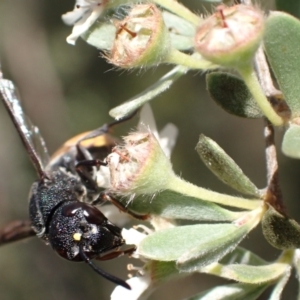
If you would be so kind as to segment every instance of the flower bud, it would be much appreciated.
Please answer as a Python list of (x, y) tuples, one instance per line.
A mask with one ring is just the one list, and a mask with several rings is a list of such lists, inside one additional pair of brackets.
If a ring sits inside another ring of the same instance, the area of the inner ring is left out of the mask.
[(170, 161), (165, 155), (154, 135), (150, 131), (146, 132), (139, 132), (133, 133), (124, 138), (124, 146), (117, 146), (107, 158), (109, 168), (111, 177), (111, 185), (109, 189), (112, 193), (120, 194), (125, 196), (130, 195), (150, 194), (152, 195), (164, 189), (167, 185), (167, 184), (174, 175)]
[(300, 247), (300, 225), (294, 220), (288, 217), (283, 215), (277, 211), (270, 205), (269, 208), (262, 219), (262, 227), (263, 233), (267, 241), (274, 247), (278, 249), (284, 250), (289, 249), (295, 249)]
[(212, 62), (227, 67), (234, 67), (246, 64), (248, 64), (254, 55), (261, 41), (264, 29), (264, 17), (262, 11), (252, 6), (246, 5), (236, 5), (231, 7), (221, 6), (223, 5), (217, 7), (216, 12), (201, 23), (197, 30), (195, 37), (195, 48), (203, 57)]
[(170, 37), (166, 26), (165, 26), (161, 12), (154, 4), (140, 4), (142, 5), (137, 5), (131, 10), (126, 18), (120, 22), (116, 23), (116, 37), (110, 54), (108, 60), (113, 64), (119, 67), (126, 68), (155, 65), (163, 61), (169, 52), (171, 47)]

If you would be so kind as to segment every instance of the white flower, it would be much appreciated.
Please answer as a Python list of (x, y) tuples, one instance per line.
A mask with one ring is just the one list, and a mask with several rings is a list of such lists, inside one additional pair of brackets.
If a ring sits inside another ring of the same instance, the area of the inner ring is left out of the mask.
[[(128, 230), (124, 228), (123, 230), (122, 228), (122, 236), (127, 244), (136, 245), (138, 248), (138, 246), (143, 239), (148, 235), (146, 234), (153, 233), (151, 232), (153, 231), (145, 226), (139, 225), (141, 226), (137, 226), (142, 229), (146, 233), (143, 233), (133, 228), (131, 228)], [(136, 251), (133, 255), (134, 258), (140, 258), (135, 254), (137, 253)]]
[(126, 289), (120, 286), (117, 286), (114, 290), (111, 295), (111, 300), (140, 300), (147, 299), (149, 295), (153, 292), (154, 288), (153, 289), (149, 288), (151, 284), (150, 272), (148, 272), (142, 276), (138, 277), (133, 277), (126, 281), (130, 286), (131, 290)]
[(168, 158), (170, 158), (171, 154), (172, 151), (175, 145), (178, 134), (178, 130), (176, 126), (173, 124), (169, 123), (158, 133), (155, 120), (153, 114), (153, 113), (149, 104), (146, 104), (142, 109), (140, 115), (140, 121), (138, 127), (138, 131), (143, 132), (148, 132), (150, 128), (150, 130), (154, 135), (158, 141), (163, 151)]
[[(156, 289), (152, 285), (152, 281), (150, 271), (145, 268), (140, 268), (139, 272), (140, 274), (125, 281), (131, 286), (131, 290), (126, 289), (118, 285), (114, 290), (111, 295), (111, 300), (143, 300), (147, 299), (149, 295)], [(134, 244), (138, 246), (139, 244), (147, 235), (132, 228), (128, 230), (123, 228), (122, 235), (126, 242), (126, 244)], [(140, 258), (136, 251), (131, 257)], [(143, 226), (143, 228), (146, 232), (151, 230)]]
[(89, 29), (99, 17), (103, 11), (107, 2), (106, 0), (98, 1), (100, 0), (76, 0), (76, 3), (74, 7), (74, 10), (63, 15), (62, 16), (63, 21), (68, 25), (74, 25), (73, 27), (72, 34), (67, 37), (67, 43), (74, 45), (79, 36), (81, 35)]

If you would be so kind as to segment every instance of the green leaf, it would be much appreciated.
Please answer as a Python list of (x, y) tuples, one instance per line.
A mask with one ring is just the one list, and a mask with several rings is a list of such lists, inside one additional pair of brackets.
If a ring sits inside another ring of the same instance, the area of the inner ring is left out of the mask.
[(269, 263), (252, 252), (248, 250), (241, 247), (237, 247), (232, 253), (230, 253), (223, 258), (220, 262), (221, 264), (226, 265), (232, 264), (234, 263), (238, 264), (257, 265), (264, 265)]
[(299, 116), (300, 114), (300, 100), (299, 96), (300, 92), (300, 24), (299, 20), (283, 12), (271, 12), (266, 22), (266, 27), (264, 39), (264, 46), (268, 59), (283, 95), (292, 112), (292, 117)]
[(234, 212), (221, 207), (219, 205), (192, 197), (187, 196), (168, 190), (156, 194), (154, 197), (146, 196), (140, 196), (134, 199), (134, 201), (129, 202), (125, 199), (123, 203), (132, 211), (141, 214), (147, 214), (158, 215), (165, 218), (172, 219), (190, 220), (199, 221), (233, 221), (243, 214), (245, 212)]
[[(293, 257), (293, 253), (292, 249), (287, 251), (283, 252), (276, 262), (272, 263), (259, 262), (259, 265), (251, 265), (247, 263), (247, 260), (245, 260), (246, 263), (237, 263), (239, 262), (234, 260), (232, 264), (215, 263), (208, 265), (200, 270), (201, 272), (210, 274), (222, 277), (230, 280), (234, 280), (243, 283), (255, 284), (268, 283), (272, 284), (276, 281), (280, 281), (286, 274), (290, 272), (291, 268), (290, 264)], [(278, 294), (280, 290), (279, 286), (276, 293)], [(255, 259), (251, 261), (254, 262)]]
[(101, 50), (110, 50), (112, 47), (115, 38), (116, 30), (115, 26), (113, 24), (109, 23), (99, 22), (95, 22), (91, 28), (85, 33), (81, 36), (87, 43)]
[(206, 75), (206, 80), (207, 88), (212, 99), (226, 111), (231, 114), (241, 117), (248, 118), (261, 118), (263, 115), (256, 102), (252, 96), (250, 92), (243, 81), (238, 77), (228, 73), (220, 72), (213, 72)]
[(178, 79), (187, 72), (187, 68), (181, 66), (177, 66), (170, 71), (161, 78), (154, 84), (145, 90), (141, 93), (130, 99), (126, 102), (114, 108), (109, 112), (111, 116), (117, 119), (124, 117), (129, 115), (146, 103), (165, 91)]
[[(250, 230), (249, 226), (242, 226), (238, 228), (233, 225), (236, 228), (215, 228), (219, 231), (214, 237), (209, 239), (205, 241), (202, 240), (200, 244), (192, 248), (182, 255), (180, 257), (177, 261), (177, 265), (180, 270), (186, 272), (192, 272), (197, 270), (210, 264), (220, 260), (227, 254), (234, 250)], [(215, 224), (224, 227), (226, 224)]]
[(179, 272), (174, 261), (167, 262), (159, 261), (152, 261), (152, 260), (147, 263), (145, 267), (147, 271), (150, 271), (152, 280), (154, 284), (161, 283), (171, 280), (175, 277), (180, 277), (188, 274), (179, 273)]
[(229, 157), (221, 147), (215, 142), (209, 138), (201, 134), (196, 149), (200, 157), (207, 167), (222, 181), (234, 189), (242, 193), (257, 197), (259, 197), (259, 191), (257, 188), (243, 172), (230, 156)]
[(198, 225), (193, 225), (171, 228), (159, 231), (146, 237), (140, 244), (138, 249), (138, 253), (145, 257), (153, 260), (168, 261), (177, 261), (177, 265), (181, 271), (194, 271), (210, 263), (220, 259), (228, 253), (233, 250), (249, 230), (249, 226), (246, 225), (238, 227), (233, 224), (202, 224)]
[(300, 157), (300, 126), (296, 124), (291, 124), (284, 134), (284, 137), (282, 143), (282, 151), (285, 155), (290, 157), (299, 159)]
[(231, 284), (219, 286), (208, 290), (203, 292), (188, 299), (189, 300), (244, 300), (256, 300), (268, 286), (269, 285), (259, 285), (245, 284), (237, 283), (235, 284)]
[(163, 18), (166, 26), (168, 27), (171, 39), (172, 46), (177, 49), (180, 50), (187, 50), (193, 48), (194, 44), (194, 41), (193, 41), (196, 29), (194, 25), (180, 17), (171, 13), (167, 11), (163, 11)]
[(263, 233), (267, 241), (274, 247), (282, 250), (298, 248), (300, 247), (300, 225), (294, 220), (282, 215), (273, 208), (274, 207), (269, 206), (269, 208), (263, 217), (261, 222), (262, 226)]
[(284, 274), (290, 270), (290, 265), (282, 263), (274, 263), (267, 265), (259, 266), (245, 265), (241, 264), (223, 265), (217, 263), (203, 269), (203, 272), (216, 275), (224, 278), (237, 281), (243, 283), (253, 284), (270, 283), (279, 278)]

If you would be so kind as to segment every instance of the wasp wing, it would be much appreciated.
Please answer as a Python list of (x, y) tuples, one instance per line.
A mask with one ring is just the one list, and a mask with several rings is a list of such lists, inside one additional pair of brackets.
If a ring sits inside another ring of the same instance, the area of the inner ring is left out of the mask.
[(19, 134), (24, 145), (33, 164), (37, 171), (38, 175), (42, 178), (44, 175), (45, 166), (49, 163), (49, 157), (47, 149), (44, 140), (40, 134), (38, 128), (32, 124), (28, 118), (24, 113), (19, 99), (17, 90), (12, 82), (8, 80), (4, 79), (0, 79), (0, 94), (4, 104)]

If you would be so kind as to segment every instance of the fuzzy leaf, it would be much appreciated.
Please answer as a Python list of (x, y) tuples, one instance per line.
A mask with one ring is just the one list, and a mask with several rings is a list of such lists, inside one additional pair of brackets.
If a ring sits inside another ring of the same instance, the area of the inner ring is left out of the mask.
[(270, 206), (266, 213), (264, 215), (261, 222), (262, 226), (263, 233), (267, 241), (274, 247), (282, 250), (298, 248), (300, 247), (300, 225), (294, 220), (282, 215), (278, 212), (272, 207)]
[(240, 78), (231, 74), (222, 72), (213, 72), (206, 75), (206, 82), (207, 88), (212, 99), (226, 111), (231, 114), (241, 117), (248, 118), (260, 118), (264, 115), (262, 113), (245, 84)]
[(177, 66), (170, 71), (161, 78), (154, 84), (145, 90), (141, 93), (130, 99), (126, 102), (110, 110), (109, 114), (116, 119), (120, 119), (121, 118), (129, 115), (146, 103), (165, 91), (178, 79), (187, 72), (187, 68), (181, 66)]
[(290, 270), (290, 265), (285, 263), (274, 263), (267, 265), (259, 266), (245, 265), (241, 264), (223, 265), (216, 263), (203, 268), (201, 271), (228, 279), (237, 281), (243, 283), (253, 284), (270, 283), (279, 278), (284, 274)]
[(237, 247), (232, 253), (230, 253), (223, 258), (220, 262), (224, 265), (232, 264), (234, 263), (238, 264), (257, 265), (263, 265), (267, 264), (267, 262), (255, 254), (248, 250), (241, 247)]
[(194, 44), (193, 40), (195, 33), (196, 29), (194, 25), (182, 18), (167, 11), (163, 11), (163, 18), (166, 26), (168, 27), (171, 39), (172, 46), (177, 49), (180, 50), (185, 50), (193, 48)]
[(282, 143), (282, 151), (285, 155), (290, 157), (299, 159), (300, 157), (300, 126), (296, 124), (291, 124), (287, 130), (286, 129)]
[(195, 225), (183, 226), (162, 230), (148, 236), (141, 242), (137, 252), (147, 258), (164, 261), (177, 261), (177, 266), (183, 271), (189, 271), (198, 269), (203, 266), (220, 259), (235, 248), (238, 243), (246, 234), (250, 228), (246, 225), (239, 227), (232, 224), (201, 224), (199, 225)]
[[(226, 231), (226, 228), (221, 235), (218, 234), (222, 232), (222, 230), (217, 228), (215, 229), (219, 231), (213, 239), (209, 239), (205, 241), (202, 240), (200, 244), (192, 248), (179, 257), (177, 261), (177, 265), (180, 270), (184, 272), (192, 272), (197, 270), (221, 259), (227, 254), (234, 250), (250, 230), (249, 226), (242, 226), (238, 228), (233, 225), (236, 229), (228, 227)], [(220, 226), (221, 224), (215, 224)], [(225, 224), (222, 225), (225, 226)]]
[(85, 33), (81, 36), (87, 43), (101, 50), (110, 50), (112, 47), (114, 39), (115, 39), (116, 29), (114, 25), (110, 23), (95, 22), (91, 28)]
[(149, 263), (147, 263), (146, 268), (149, 272), (149, 269), (151, 274), (152, 279), (155, 284), (160, 283), (171, 280), (175, 277), (179, 277), (184, 275), (185, 274), (180, 274), (177, 268), (176, 267), (176, 263), (173, 261), (166, 262), (158, 261), (149, 261)]
[(268, 286), (269, 285), (259, 285), (245, 284), (238, 283), (234, 284), (231, 284), (219, 286), (213, 288), (187, 299), (190, 300), (256, 300)]
[(209, 138), (201, 134), (196, 149), (200, 157), (207, 167), (223, 182), (239, 192), (253, 196), (259, 197), (259, 192), (257, 188), (243, 172), (230, 156), (229, 157), (221, 147), (215, 142)]
[(300, 100), (299, 96), (300, 92), (300, 27), (300, 21), (292, 16), (282, 12), (271, 12), (266, 22), (266, 27), (264, 39), (264, 46), (268, 59), (283, 95), (292, 112), (292, 117), (299, 116), (300, 114)]
[(128, 200), (123, 200), (125, 205), (131, 210), (140, 214), (149, 214), (158, 215), (165, 218), (172, 219), (190, 220), (199, 221), (232, 221), (238, 218), (244, 212), (233, 212), (211, 202), (204, 201), (197, 198), (187, 196), (168, 190), (156, 194), (153, 198), (149, 196), (139, 196), (132, 201), (127, 203)]

